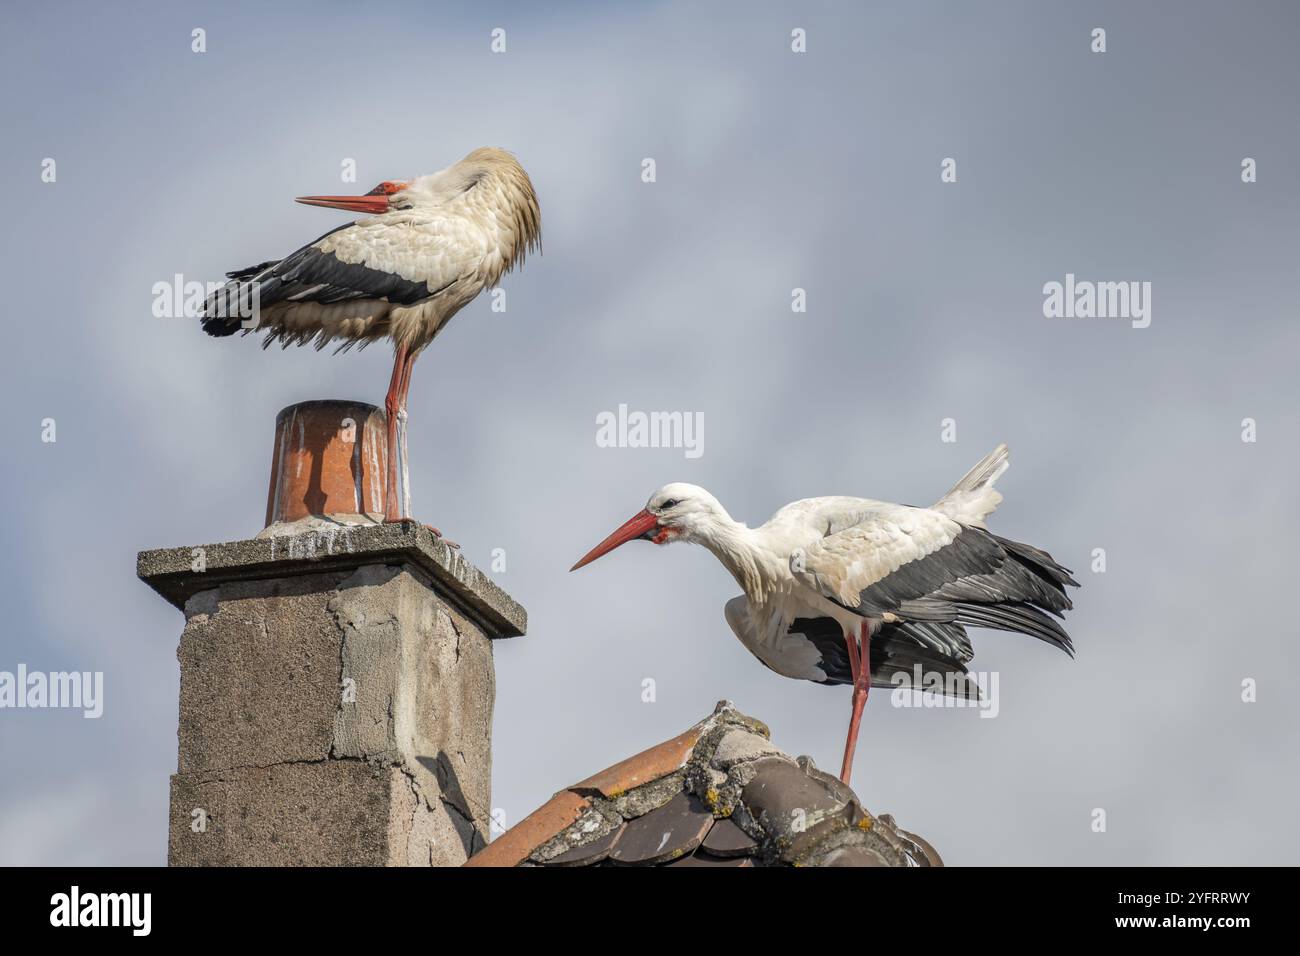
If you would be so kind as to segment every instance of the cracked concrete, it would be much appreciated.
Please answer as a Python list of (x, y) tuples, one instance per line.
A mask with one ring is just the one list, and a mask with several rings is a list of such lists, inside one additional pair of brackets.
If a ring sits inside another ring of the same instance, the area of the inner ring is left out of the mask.
[(170, 865), (456, 865), (485, 845), (490, 822), (490, 733), (495, 690), (490, 636), (459, 601), (449, 600), (420, 569), (401, 563), (371, 563), (348, 567), (336, 565), (278, 576), (228, 578), (203, 590), (184, 584), (186, 623), (177, 652), (181, 667), (178, 773), (171, 779)]

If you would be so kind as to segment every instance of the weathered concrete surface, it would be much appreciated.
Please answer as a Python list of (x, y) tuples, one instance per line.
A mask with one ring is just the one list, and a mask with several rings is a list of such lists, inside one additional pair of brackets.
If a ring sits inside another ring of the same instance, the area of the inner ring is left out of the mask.
[(340, 523), (333, 529), (283, 535), (273, 533), (251, 539), (205, 545), (144, 551), (137, 556), (137, 575), (171, 603), (181, 609), (194, 594), (231, 581), (309, 575), (337, 569), (353, 570), (367, 564), (408, 565), (422, 573), (450, 602), (458, 604), (492, 638), (519, 636), (526, 632), (527, 617), (524, 609), (481, 571), (461, 556), (460, 552), (419, 524), (407, 522), (366, 526)]
[[(291, 763), (198, 774), (179, 774), (172, 777), (168, 865), (387, 866), (455, 865), (463, 861), (468, 853), (483, 846), (482, 838), (469, 822), (445, 805), (429, 805), (403, 770), (356, 760), (330, 760), (317, 763)], [(204, 814), (203, 832), (196, 832), (196, 810)]]
[[(490, 733), (495, 690), (491, 643), (494, 634), (466, 599), (463, 579), (454, 595), (419, 561), (378, 561), (394, 547), (386, 537), (325, 550), (327, 561), (301, 557), (314, 549), (303, 542), (280, 542), (274, 564), (244, 541), (205, 549), (205, 570), (189, 570), (191, 548), (142, 553), (140, 575), (171, 600), (181, 600), (187, 619), (178, 650), (181, 672), (178, 772), (173, 779), (168, 861), (173, 865), (456, 865), (484, 845), (490, 822)], [(479, 602), (517, 608), (500, 590)], [(419, 528), (429, 538), (417, 547), (422, 555), (435, 536)], [(366, 531), (408, 533), (391, 526)], [(522, 608), (513, 616), (523, 628)]]
[(235, 582), (199, 593), (187, 603), (187, 620), (177, 652), (181, 672), (178, 770), (182, 773), (325, 759), (331, 748), (335, 712), (340, 706), (341, 631), (330, 615), (327, 603), (344, 575), (334, 574), (254, 582)]

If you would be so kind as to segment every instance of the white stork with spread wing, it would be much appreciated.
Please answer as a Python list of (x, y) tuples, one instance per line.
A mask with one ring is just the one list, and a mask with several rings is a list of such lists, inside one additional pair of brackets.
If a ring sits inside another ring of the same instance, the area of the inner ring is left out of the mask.
[(227, 336), (236, 332), (265, 331), (264, 347), (278, 341), (282, 346), (341, 342), (341, 350), (387, 337), (395, 346), (395, 360), (387, 398), (387, 459), (385, 521), (407, 520), (406, 467), (402, 448), (412, 367), (417, 356), (461, 308), (523, 261), (527, 252), (540, 247), (540, 209), (530, 178), (513, 156), (499, 148), (479, 148), (445, 170), (412, 180), (383, 182), (364, 196), (309, 196), (297, 202), (364, 213), (367, 217), (335, 229), (286, 257), (227, 274), (230, 282), (207, 300), (202, 326), (212, 336)]
[(655, 492), (642, 510), (576, 563), (574, 571), (628, 541), (645, 538), (659, 544), (685, 540), (708, 547), (745, 591), (725, 605), (726, 620), (746, 648), (764, 664), (783, 676), (829, 684), (853, 684), (852, 712), (840, 778), (849, 783), (861, 714), (871, 686), (890, 686), (898, 674), (939, 675), (945, 694), (977, 697), (978, 691), (965, 666), (973, 656), (967, 625), (1012, 631), (1035, 637), (1073, 655), (1072, 641), (1057, 619), (1073, 606), (1064, 588), (1079, 585), (1047, 552), (992, 534), (984, 523), (1002, 499), (993, 484), (1009, 465), (1008, 447), (999, 445), (929, 509), (853, 497), (819, 497), (792, 502), (755, 529), (733, 520), (713, 495), (694, 484), (672, 483)]

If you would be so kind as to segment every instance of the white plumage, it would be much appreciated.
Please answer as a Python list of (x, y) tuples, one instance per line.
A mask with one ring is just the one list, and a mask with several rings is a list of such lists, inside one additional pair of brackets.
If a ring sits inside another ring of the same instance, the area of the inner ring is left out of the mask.
[(916, 668), (945, 676), (945, 685), (965, 695), (978, 693), (964, 669), (972, 654), (965, 624), (1023, 632), (1072, 653), (1071, 640), (1054, 618), (1071, 606), (1063, 588), (1077, 583), (1044, 551), (992, 535), (984, 523), (1002, 499), (993, 486), (1009, 465), (1007, 447), (1000, 444), (929, 509), (855, 497), (825, 497), (800, 500), (781, 508), (765, 524), (752, 529), (732, 518), (712, 494), (692, 484), (674, 483), (657, 490), (640, 512), (576, 564), (578, 568), (635, 537), (662, 543), (680, 540), (705, 545), (731, 573), (744, 593), (725, 604), (725, 619), (745, 647), (769, 668), (785, 676), (827, 683), (854, 684), (854, 712), (842, 775), (847, 783), (858, 721), (870, 685), (887, 685)]
[[(386, 519), (406, 519), (405, 495), (397, 490), (406, 468), (397, 432), (405, 419), (411, 369), (416, 358), (457, 312), (540, 246), (540, 209), (530, 179), (514, 157), (499, 148), (481, 148), (440, 172), (407, 182), (385, 181), (364, 196), (312, 196), (299, 199), (304, 203), (373, 214), (328, 233), (284, 258), (230, 273), (230, 283), (208, 300), (202, 327), (213, 336), (264, 331), (264, 345), (316, 344), (317, 349), (337, 340), (343, 349), (387, 337), (395, 344), (395, 363), (386, 402), (388, 417)], [(230, 303), (252, 303), (254, 315), (230, 308)]]

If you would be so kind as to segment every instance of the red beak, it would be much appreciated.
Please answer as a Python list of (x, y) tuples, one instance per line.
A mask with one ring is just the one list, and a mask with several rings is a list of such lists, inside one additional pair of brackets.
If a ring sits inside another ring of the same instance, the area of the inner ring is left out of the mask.
[(385, 214), (389, 209), (388, 195), (364, 195), (362, 196), (313, 196), (297, 197), (295, 201), (303, 204), (333, 208), (373, 215)]
[(640, 538), (652, 538), (658, 526), (658, 518), (644, 509), (630, 519), (582, 558), (570, 570), (577, 570), (625, 543)]

